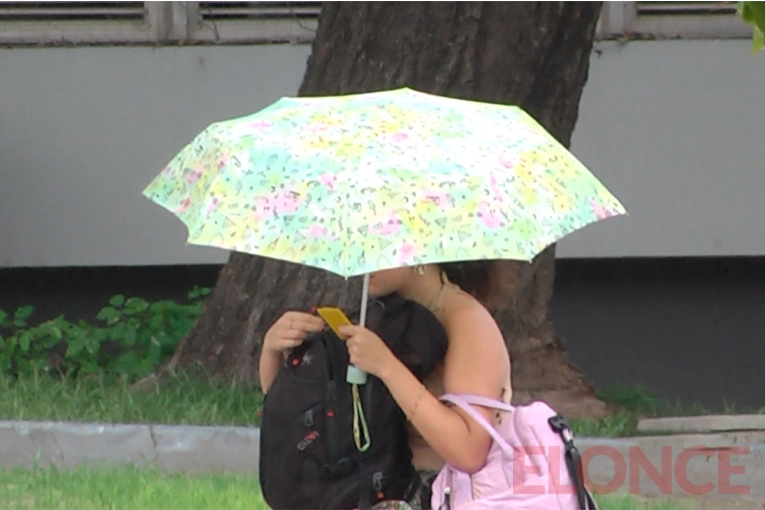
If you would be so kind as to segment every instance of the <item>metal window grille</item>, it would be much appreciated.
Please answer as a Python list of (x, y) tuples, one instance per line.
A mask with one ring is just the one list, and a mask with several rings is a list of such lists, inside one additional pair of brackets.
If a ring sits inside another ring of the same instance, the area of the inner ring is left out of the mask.
[[(314, 37), (322, 2), (265, 2), (178, 2), (174, 1), (128, 2), (17, 2), (0, 2), (0, 45), (25, 44), (39, 45), (54, 44), (160, 44), (165, 43), (214, 44), (309, 43)], [(723, 1), (691, 2), (625, 2), (605, 2), (597, 30), (597, 37), (601, 39), (628, 37), (655, 39), (672, 38), (751, 38), (751, 28), (739, 19), (735, 11), (736, 2)]]
[(598, 28), (598, 38), (605, 38), (631, 36), (648, 39), (663, 39), (676, 38), (699, 39), (707, 38), (714, 39), (744, 38), (751, 37), (751, 28), (741, 21), (736, 14), (736, 2), (724, 1), (690, 2), (686, 1), (620, 2), (605, 2)]
[(0, 21), (32, 21), (36, 20), (47, 21), (98, 20), (143, 20), (145, 15), (144, 0), (0, 0)]
[(300, 0), (286, 1), (264, 0), (199, 0), (199, 9), (202, 19), (249, 19), (256, 18), (260, 19), (267, 18), (317, 18), (321, 9), (321, 0)]

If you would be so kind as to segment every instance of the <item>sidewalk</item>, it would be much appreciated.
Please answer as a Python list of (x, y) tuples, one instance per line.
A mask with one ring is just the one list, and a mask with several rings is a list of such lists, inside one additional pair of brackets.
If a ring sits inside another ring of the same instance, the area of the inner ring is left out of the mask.
[[(592, 483), (609, 486), (611, 491), (649, 496), (702, 494), (737, 499), (743, 495), (730, 493), (741, 486), (750, 497), (765, 497), (765, 416), (679, 418), (644, 420), (638, 429), (655, 434), (626, 438), (576, 438), (576, 443), (588, 463), (587, 470)], [(68, 468), (85, 461), (112, 464), (134, 463), (138, 465), (154, 464), (169, 471), (183, 471), (192, 473), (229, 472), (258, 475), (259, 435), (258, 428), (154, 425), (115, 425), (0, 421), (0, 467), (55, 465)], [(750, 447), (746, 456), (732, 447)], [(729, 469), (720, 451), (730, 454)], [(678, 430), (693, 430), (691, 434), (674, 432)], [(728, 481), (733, 488), (725, 488)]]
[(59, 422), (0, 421), (0, 467), (10, 468), (16, 466), (32, 467), (36, 463), (40, 466), (46, 466), (52, 463), (58, 466), (71, 467), (85, 461), (102, 462), (110, 465), (129, 463), (140, 465), (151, 463), (172, 472), (181, 470), (193, 473), (217, 472), (222, 471), (258, 474), (259, 428), (152, 425), (123, 425), (63, 423)]

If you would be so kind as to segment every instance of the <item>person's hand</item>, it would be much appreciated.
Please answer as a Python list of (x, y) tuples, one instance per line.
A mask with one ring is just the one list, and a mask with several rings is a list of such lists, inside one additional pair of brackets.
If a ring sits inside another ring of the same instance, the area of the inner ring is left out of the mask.
[(339, 331), (346, 343), (350, 357), (350, 362), (358, 368), (370, 374), (380, 377), (396, 358), (380, 337), (367, 328), (356, 325), (344, 325), (339, 327)]
[(322, 331), (325, 325), (323, 320), (319, 317), (308, 313), (293, 311), (288, 311), (281, 316), (269, 329), (264, 336), (263, 346), (263, 350), (273, 353), (282, 353), (301, 344), (310, 333)]

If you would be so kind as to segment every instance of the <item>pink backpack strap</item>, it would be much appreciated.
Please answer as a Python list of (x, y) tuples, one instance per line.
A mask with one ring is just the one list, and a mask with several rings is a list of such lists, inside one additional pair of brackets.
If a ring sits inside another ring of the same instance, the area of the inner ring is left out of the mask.
[(510, 412), (514, 411), (515, 407), (494, 399), (479, 395), (469, 394), (449, 394), (442, 395), (441, 400), (454, 401), (451, 399), (458, 399), (469, 404), (482, 406)]
[(482, 415), (472, 408), (470, 404), (483, 406), (506, 411), (513, 411), (514, 407), (486, 397), (475, 395), (468, 395), (446, 394), (439, 397), (440, 400), (450, 402), (462, 409), (485, 429), (506, 454), (512, 456), (514, 452), (512, 448), (506, 441), (486, 419)]

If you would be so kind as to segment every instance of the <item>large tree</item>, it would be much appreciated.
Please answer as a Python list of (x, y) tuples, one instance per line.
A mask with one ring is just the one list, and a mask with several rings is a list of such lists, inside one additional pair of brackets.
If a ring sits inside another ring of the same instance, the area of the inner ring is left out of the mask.
[[(405, 86), (451, 97), (521, 105), (563, 144), (568, 147), (578, 114), (579, 100), (588, 75), (589, 59), (602, 2), (324, 2), (299, 96), (311, 96), (366, 92)], [(308, 309), (314, 304), (338, 302), (347, 309), (357, 309), (360, 297), (360, 278), (347, 280), (320, 270), (233, 252), (221, 273), (202, 315), (171, 361), (169, 367), (201, 366), (217, 376), (256, 381), (261, 337), (274, 320), (287, 309)], [(555, 250), (552, 246), (530, 263), (502, 262), (504, 294), (494, 313), (506, 337), (512, 358), (516, 403), (542, 397), (569, 416), (598, 415), (605, 409), (577, 371), (569, 364), (563, 343), (555, 336), (548, 310), (553, 287)]]

